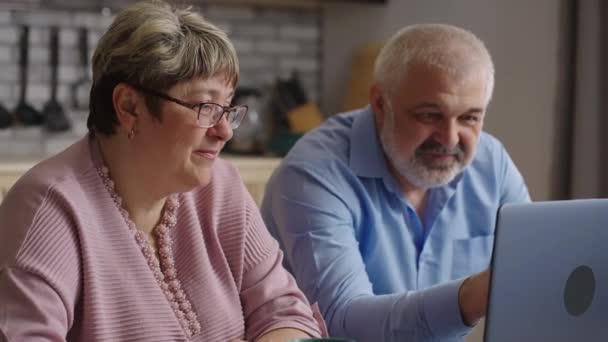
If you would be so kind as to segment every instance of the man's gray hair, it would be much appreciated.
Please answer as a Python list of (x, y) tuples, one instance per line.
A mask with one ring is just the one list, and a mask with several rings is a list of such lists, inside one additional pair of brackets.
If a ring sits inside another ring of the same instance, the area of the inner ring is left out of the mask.
[(488, 103), (492, 95), (494, 83), (494, 66), (490, 54), (482, 41), (471, 32), (454, 26), (443, 24), (417, 24), (405, 27), (389, 39), (380, 52), (375, 62), (374, 75), (374, 81), (390, 91), (397, 89), (409, 66), (419, 64), (435, 67), (445, 71), (455, 78), (460, 79), (469, 73), (484, 68), (487, 74), (486, 91)]

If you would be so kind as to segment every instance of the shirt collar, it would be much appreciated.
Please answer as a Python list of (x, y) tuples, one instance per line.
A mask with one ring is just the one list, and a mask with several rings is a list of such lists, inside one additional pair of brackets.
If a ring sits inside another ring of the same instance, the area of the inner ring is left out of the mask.
[(351, 168), (358, 177), (383, 178), (388, 171), (383, 151), (377, 134), (374, 113), (368, 104), (359, 114), (355, 116), (350, 136), (351, 146), (349, 159)]

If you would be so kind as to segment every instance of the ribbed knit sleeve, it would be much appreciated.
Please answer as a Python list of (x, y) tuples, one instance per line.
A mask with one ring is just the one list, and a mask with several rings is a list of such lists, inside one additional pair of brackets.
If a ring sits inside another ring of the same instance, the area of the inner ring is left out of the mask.
[(269, 234), (261, 220), (257, 207), (252, 207), (251, 201), (246, 201), (245, 213), (246, 221), (244, 245), (244, 272), (246, 273), (252, 270), (256, 266), (272, 256), (276, 255), (278, 251), (278, 243)]
[(31, 226), (15, 259), (15, 267), (37, 275), (47, 280), (52, 287), (56, 289), (66, 304), (73, 305), (77, 296), (77, 290), (79, 286), (80, 263), (78, 237), (73, 224), (64, 211), (59, 209), (65, 202), (61, 195), (49, 190), (44, 202), (36, 212)]
[(278, 328), (293, 328), (301, 330), (312, 336), (317, 337), (321, 336), (320, 328), (313, 316), (312, 310), (307, 300), (298, 287), (294, 279), (282, 266), (283, 254), (276, 241), (270, 235), (265, 226), (257, 208), (252, 199), (247, 199), (246, 204), (247, 219), (244, 246), (244, 269), (241, 296), (246, 324), (246, 340), (252, 340)]
[[(70, 218), (60, 208), (66, 206), (66, 199), (51, 188), (46, 189), (39, 184), (17, 184), (0, 210), (0, 216), (4, 221), (0, 227), (0, 234), (7, 238), (2, 244), (6, 247), (0, 259), (0, 328), (10, 340), (21, 340), (31, 338), (45, 338), (49, 340), (64, 340), (75, 319), (74, 309), (79, 295), (81, 267), (80, 263), (78, 237)], [(16, 197), (28, 196), (22, 200)]]

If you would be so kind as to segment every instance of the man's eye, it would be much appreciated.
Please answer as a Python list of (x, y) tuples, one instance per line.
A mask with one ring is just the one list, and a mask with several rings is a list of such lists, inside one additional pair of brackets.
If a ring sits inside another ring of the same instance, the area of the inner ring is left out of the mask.
[(466, 122), (464, 123), (472, 125), (477, 123), (478, 121), (479, 123), (479, 117), (471, 115), (466, 115), (461, 118), (461, 121)]
[(417, 116), (418, 120), (422, 121), (423, 122), (434, 122), (440, 119), (441, 119), (441, 113), (435, 112), (426, 112), (424, 113), (418, 113)]

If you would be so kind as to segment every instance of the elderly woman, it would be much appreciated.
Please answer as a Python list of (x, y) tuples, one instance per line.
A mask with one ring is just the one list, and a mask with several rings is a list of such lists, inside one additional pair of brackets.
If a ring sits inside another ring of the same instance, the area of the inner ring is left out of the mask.
[(282, 267), (282, 253), (267, 232), (256, 207), (233, 167), (219, 158), (219, 153), (247, 112), (247, 107), (230, 107), (239, 72), (235, 51), (226, 34), (189, 9), (175, 9), (163, 2), (141, 2), (121, 12), (99, 42), (93, 58), (93, 76), (88, 123), (90, 134), (64, 151), (32, 168), (10, 191), (0, 209), (0, 332), (10, 341), (39, 340), (62, 341), (228, 341), (233, 339), (286, 341), (292, 338), (321, 335), (311, 308), (291, 277)]

